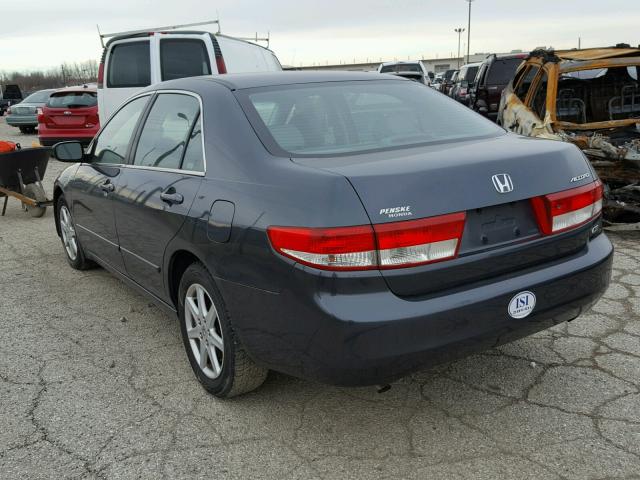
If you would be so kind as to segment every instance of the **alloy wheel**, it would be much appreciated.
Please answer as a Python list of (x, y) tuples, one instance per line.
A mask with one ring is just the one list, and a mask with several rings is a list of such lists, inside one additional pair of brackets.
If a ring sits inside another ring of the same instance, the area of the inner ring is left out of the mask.
[(62, 205), (60, 209), (60, 217), (59, 219), (63, 243), (67, 254), (71, 261), (75, 261), (78, 255), (78, 246), (75, 229), (72, 222), (71, 215), (66, 205)]
[(222, 330), (218, 313), (211, 296), (202, 285), (194, 283), (186, 291), (184, 306), (184, 319), (190, 346), (195, 359), (201, 370), (208, 378), (215, 379), (221, 374), (224, 360), (224, 343)]

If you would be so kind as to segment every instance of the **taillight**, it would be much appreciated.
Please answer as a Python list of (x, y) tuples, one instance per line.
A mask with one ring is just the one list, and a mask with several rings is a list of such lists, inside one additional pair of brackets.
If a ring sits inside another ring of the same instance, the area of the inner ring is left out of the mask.
[(216, 64), (218, 71), (219, 74), (226, 74), (227, 72), (226, 65), (224, 59), (222, 55), (218, 55), (220, 56), (216, 56)]
[(602, 209), (603, 195), (603, 186), (599, 180), (588, 185), (564, 191), (533, 198), (531, 202), (541, 231), (544, 235), (559, 233), (586, 223), (599, 215)]
[(268, 235), (271, 243), (276, 251), (301, 263), (322, 269), (333, 270), (365, 270), (377, 267), (374, 234), (371, 226), (356, 226), (352, 227), (324, 228), (284, 227), (268, 227)]
[(103, 88), (104, 70), (104, 62), (101, 62), (99, 65), (97, 83), (97, 88)]
[(8, 107), (6, 111), (7, 115), (11, 114), (11, 107)]
[(270, 241), (276, 251), (303, 264), (326, 270), (360, 270), (401, 268), (425, 264), (450, 259), (457, 256), (464, 227), (466, 213), (456, 213), (423, 219), (364, 226), (328, 228), (308, 228), (271, 226), (267, 230)]

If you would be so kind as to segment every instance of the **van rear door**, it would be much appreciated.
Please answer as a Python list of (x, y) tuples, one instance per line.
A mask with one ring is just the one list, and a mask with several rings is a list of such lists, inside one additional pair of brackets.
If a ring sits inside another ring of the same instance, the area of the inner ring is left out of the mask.
[(123, 102), (143, 88), (151, 84), (160, 81), (154, 73), (155, 58), (151, 53), (151, 45), (150, 38), (136, 38), (119, 40), (107, 45), (107, 49), (104, 61), (104, 67), (103, 84), (98, 86), (98, 101), (101, 123), (105, 124), (108, 119)]

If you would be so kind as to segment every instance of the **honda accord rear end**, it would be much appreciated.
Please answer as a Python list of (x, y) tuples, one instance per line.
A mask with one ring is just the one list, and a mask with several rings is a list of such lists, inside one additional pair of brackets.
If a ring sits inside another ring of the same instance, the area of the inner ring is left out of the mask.
[[(240, 85), (227, 84), (271, 158), (272, 181), (253, 187), (253, 196), (269, 192), (254, 226), (265, 236), (266, 253), (249, 268), (262, 269), (261, 280), (271, 279), (279, 288), (247, 286), (241, 281), (222, 281), (221, 288), (240, 340), (257, 363), (272, 369), (333, 384), (362, 385), (386, 383), (419, 369), (505, 343), (563, 322), (574, 320), (597, 300), (609, 283), (613, 248), (601, 229), (602, 185), (581, 152), (573, 145), (514, 136), (455, 102), (411, 81), (361, 78), (357, 81), (307, 80)], [(255, 250), (256, 241), (247, 243), (246, 255)], [(274, 185), (286, 183), (276, 196)]]

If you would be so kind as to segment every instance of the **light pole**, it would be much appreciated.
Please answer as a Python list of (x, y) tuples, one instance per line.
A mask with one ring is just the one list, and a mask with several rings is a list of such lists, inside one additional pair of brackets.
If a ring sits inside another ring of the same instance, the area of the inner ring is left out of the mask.
[(471, 27), (470, 29), (471, 17), (471, 5), (474, 0), (464, 0), (469, 3), (468, 16), (468, 24), (467, 31), (468, 35), (467, 46), (467, 63), (471, 62), (470, 61), (470, 35)]
[(453, 30), (458, 34), (458, 47), (457, 60), (458, 64), (457, 65), (459, 70), (460, 66), (460, 50), (461, 38), (461, 34), (466, 30), (463, 28), (457, 28)]

